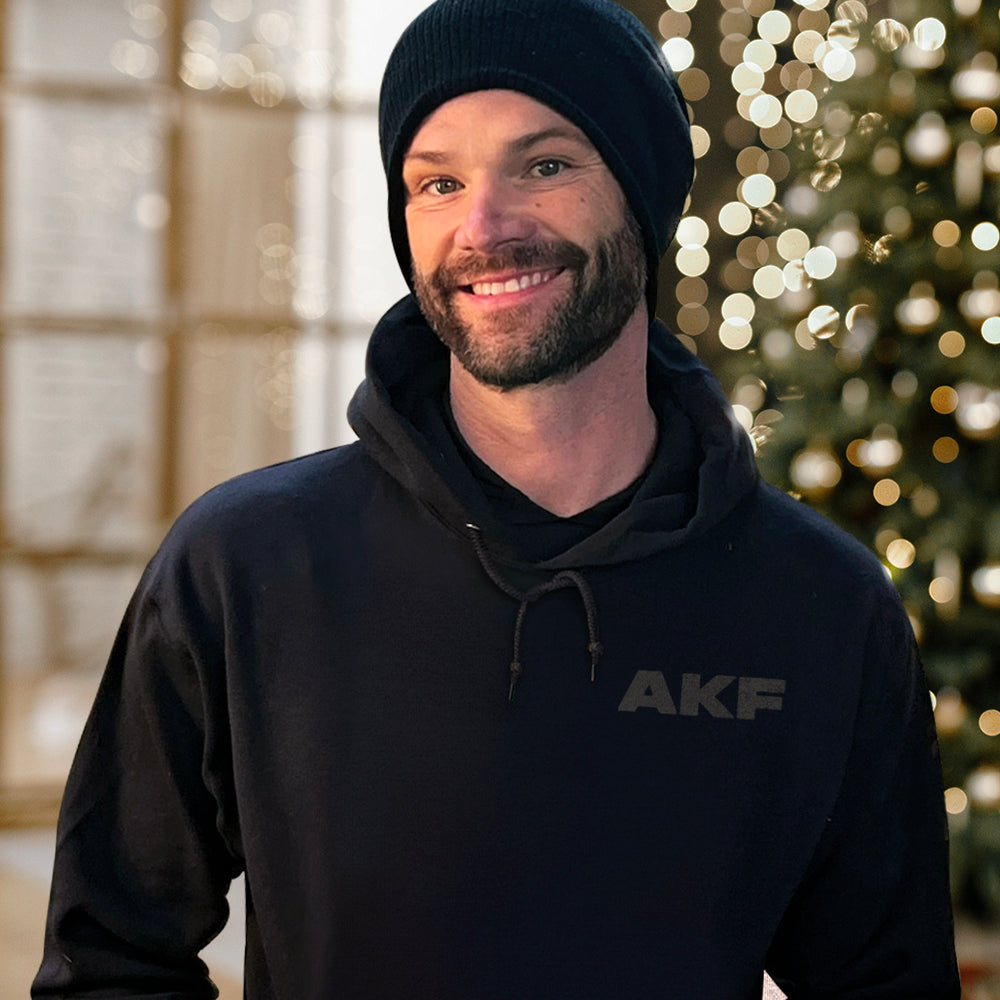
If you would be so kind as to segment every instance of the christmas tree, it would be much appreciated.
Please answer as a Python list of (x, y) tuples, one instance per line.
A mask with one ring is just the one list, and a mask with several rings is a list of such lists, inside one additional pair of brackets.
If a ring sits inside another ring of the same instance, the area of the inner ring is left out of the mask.
[(764, 477), (800, 496), (878, 553), (899, 589), (918, 636), (941, 742), (956, 901), (967, 913), (1000, 916), (1000, 289), (997, 274), (1000, 261), (1000, 134), (996, 109), (1000, 100), (1000, 5), (997, 0), (954, 0), (954, 6), (910, 0), (884, 3), (812, 1), (784, 12), (749, 3), (734, 13), (743, 19), (738, 63), (730, 59), (740, 118), (760, 136), (743, 160), (738, 196), (718, 213), (720, 226), (732, 237), (736, 255), (727, 265), (719, 331), (733, 401), (756, 443)]

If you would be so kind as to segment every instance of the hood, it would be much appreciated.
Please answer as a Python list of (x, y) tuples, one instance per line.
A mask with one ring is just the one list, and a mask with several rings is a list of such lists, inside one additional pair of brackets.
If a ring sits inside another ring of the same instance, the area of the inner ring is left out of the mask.
[(470, 523), (475, 524), (488, 542), (492, 559), (501, 563), (555, 572), (634, 561), (700, 536), (725, 517), (758, 481), (751, 444), (714, 375), (656, 319), (650, 326), (649, 387), (653, 409), (666, 397), (687, 416), (694, 431), (698, 455), (693, 515), (678, 527), (662, 528), (675, 520), (677, 496), (661, 489), (670, 461), (670, 441), (661, 441), (643, 481), (628, 507), (597, 531), (556, 556), (533, 564), (507, 542), (471, 472), (458, 476), (420, 429), (420, 415), (425, 400), (446, 391), (449, 374), (449, 353), (425, 321), (413, 296), (409, 294), (386, 313), (373, 332), (367, 353), (365, 378), (347, 409), (349, 422), (367, 451), (382, 468), (455, 533), (468, 538)]

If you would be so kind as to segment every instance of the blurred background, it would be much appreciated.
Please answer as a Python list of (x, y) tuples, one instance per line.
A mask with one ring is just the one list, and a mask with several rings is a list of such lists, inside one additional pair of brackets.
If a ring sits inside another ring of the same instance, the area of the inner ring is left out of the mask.
[[(386, 233), (376, 122), (377, 91), (387, 52), (422, 0), (0, 0), (0, 996), (23, 996), (38, 961), (54, 827), (61, 788), (121, 614), (145, 563), (179, 510), (215, 483), (244, 470), (349, 440), (345, 406), (360, 378), (368, 333), (381, 313), (405, 291)], [(942, 748), (966, 997), (1000, 997), (1000, 409), (1000, 127), (1000, 0), (623, 0), (663, 43), (690, 105), (698, 167), (691, 203), (661, 271), (660, 316), (720, 374), (769, 479), (831, 516), (878, 554), (903, 595), (921, 645)], [(239, 913), (209, 959), (226, 996), (239, 996)]]

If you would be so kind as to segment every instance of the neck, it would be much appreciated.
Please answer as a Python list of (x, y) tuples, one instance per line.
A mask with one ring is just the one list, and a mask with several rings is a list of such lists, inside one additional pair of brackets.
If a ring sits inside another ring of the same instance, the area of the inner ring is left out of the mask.
[(561, 517), (571, 517), (629, 486), (642, 472), (653, 454), (657, 433), (655, 416), (649, 404), (646, 385), (647, 315), (644, 301), (626, 324), (618, 340), (597, 361), (564, 382), (503, 391), (477, 382), (451, 357), (450, 399), (458, 428), (473, 451), (500, 476), (540, 506)]

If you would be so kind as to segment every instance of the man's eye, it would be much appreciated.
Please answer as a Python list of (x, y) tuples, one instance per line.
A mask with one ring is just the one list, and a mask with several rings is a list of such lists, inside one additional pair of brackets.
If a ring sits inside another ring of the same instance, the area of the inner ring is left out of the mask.
[(566, 168), (566, 164), (562, 161), (557, 159), (548, 159), (537, 162), (530, 170), (535, 176), (545, 178), (553, 177), (559, 174)]
[(458, 190), (458, 183), (454, 179), (448, 178), (436, 178), (425, 185), (424, 190), (436, 195), (448, 195), (453, 193)]

